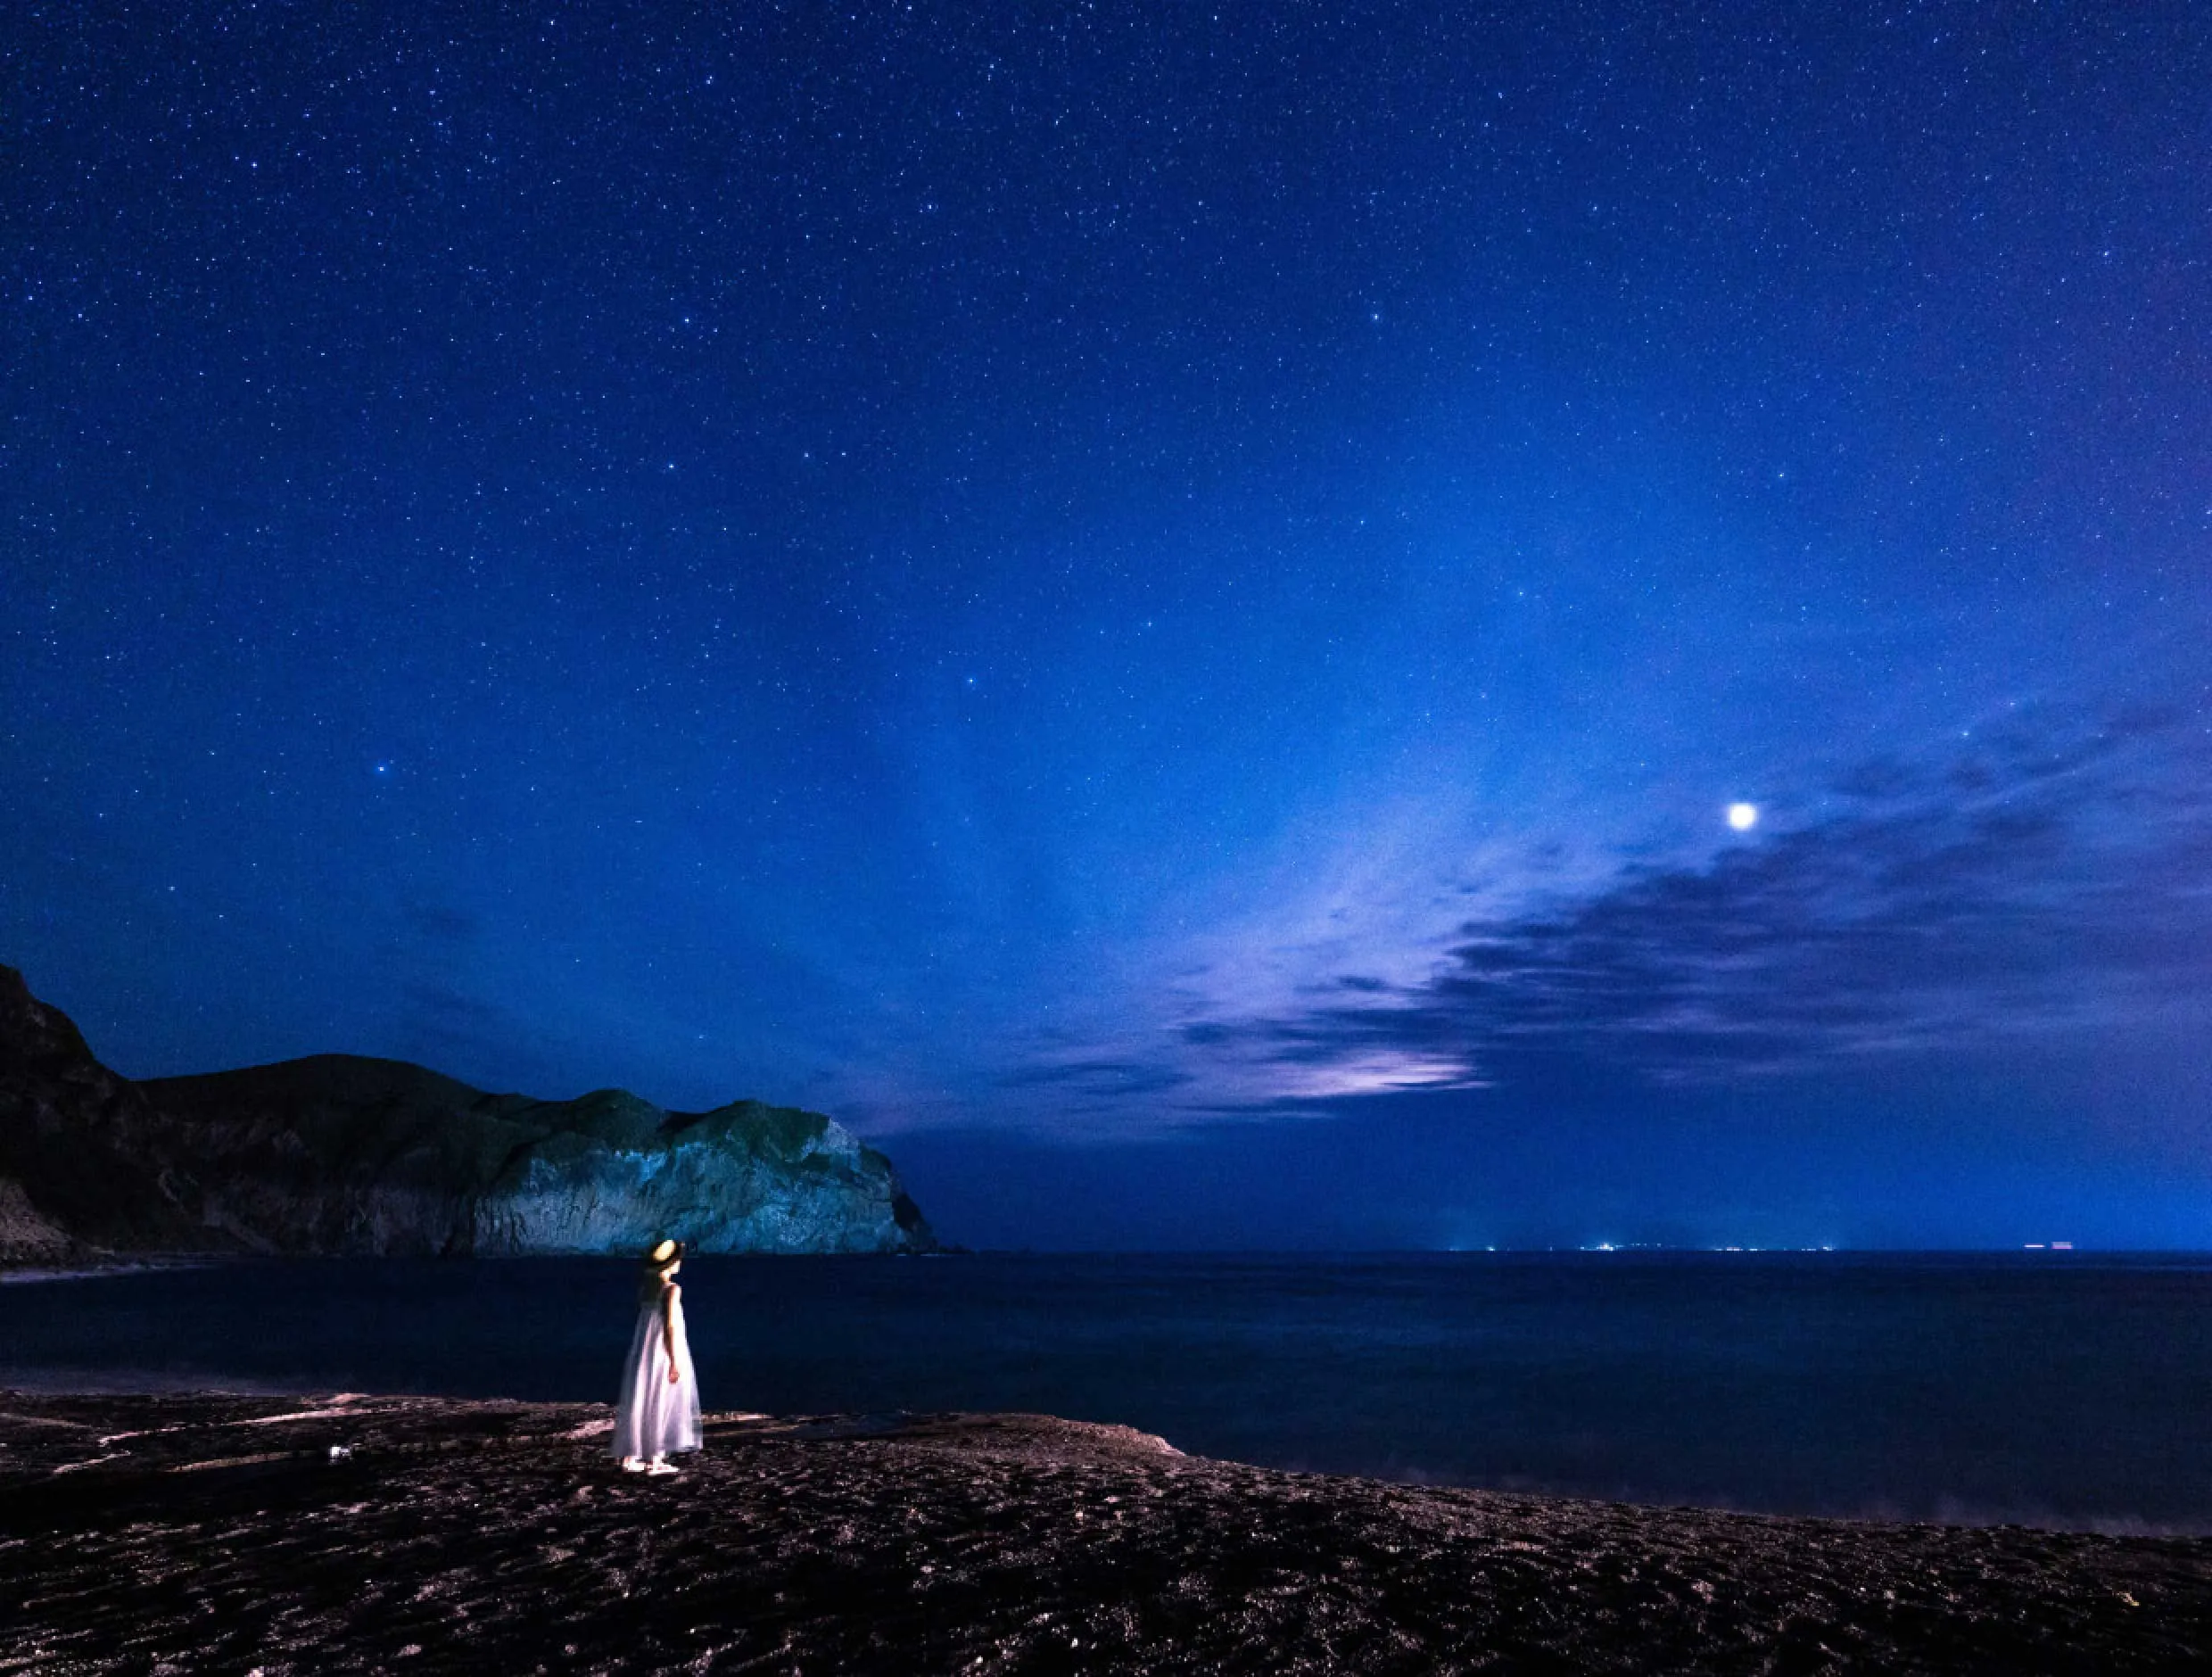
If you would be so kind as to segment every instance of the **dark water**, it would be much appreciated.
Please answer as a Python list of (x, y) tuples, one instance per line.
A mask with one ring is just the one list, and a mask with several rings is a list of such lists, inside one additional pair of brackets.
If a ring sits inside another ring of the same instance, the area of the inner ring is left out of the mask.
[[(1359, 1257), (986, 1257), (928, 1260), (695, 1258), (684, 1274), (692, 1340), (708, 1407), (772, 1410), (1028, 1409), (1137, 1425), (1190, 1450), (1280, 1466), (1440, 1482), (1789, 1511), (2212, 1531), (2212, 1260), (2200, 1258), (1439, 1255)], [(470, 1262), (339, 1261), (266, 1264), (0, 1287), (0, 1384), (268, 1386), (609, 1399), (633, 1313), (631, 1267), (610, 1260)]]

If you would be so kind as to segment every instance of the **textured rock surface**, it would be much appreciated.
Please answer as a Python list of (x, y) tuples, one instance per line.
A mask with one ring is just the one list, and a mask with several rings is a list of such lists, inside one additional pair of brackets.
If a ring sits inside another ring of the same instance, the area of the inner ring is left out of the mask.
[(2212, 1638), (2212, 1541), (1825, 1522), (1560, 1500), (1285, 1473), (1176, 1455), (1146, 1434), (1033, 1416), (816, 1417), (709, 1415), (705, 1450), (668, 1481), (623, 1475), (607, 1457), (605, 1407), (378, 1398), (0, 1397), (0, 1675), (261, 1671), (267, 1677), (400, 1673), (1110, 1673), (1163, 1677), (1482, 1673), (2202, 1673)]
[(37, 1210), (18, 1181), (0, 1177), (0, 1261), (13, 1263), (43, 1263), (67, 1260), (74, 1246), (66, 1231)]
[(19, 972), (0, 966), (0, 1179), (19, 1185), (21, 1207), (0, 1193), (0, 1257), (53, 1260), (57, 1232), (88, 1248), (120, 1252), (235, 1250), (301, 1253), (460, 1255), (629, 1251), (664, 1233), (714, 1252), (920, 1252), (936, 1241), (886, 1159), (821, 1115), (746, 1102), (699, 1114), (669, 1112), (619, 1090), (561, 1103), (488, 1093), (409, 1063), (333, 1054), (212, 1075), (131, 1083), (100, 1065), (66, 1016), (32, 998)]

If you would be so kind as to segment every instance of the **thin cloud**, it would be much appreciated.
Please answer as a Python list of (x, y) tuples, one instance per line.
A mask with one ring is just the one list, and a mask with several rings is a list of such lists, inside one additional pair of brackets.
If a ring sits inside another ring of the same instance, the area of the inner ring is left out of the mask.
[(1191, 1084), (1196, 1075), (1188, 1070), (1142, 1060), (1092, 1059), (1028, 1066), (1001, 1078), (1002, 1086), (1015, 1088), (1054, 1088), (1072, 1090), (1086, 1096), (1128, 1096), (1159, 1095)]
[(1927, 764), (1872, 761), (1851, 770), (1796, 824), (1695, 865), (1634, 864), (1598, 889), (1513, 916), (1465, 922), (1428, 979), (1390, 987), (1353, 972), (1313, 988), (1311, 1001), (1267, 1016), (1199, 1020), (1180, 1029), (1173, 1060), (1191, 1071), (1194, 1093), (1227, 1089), (1226, 1105), (1514, 1080), (1517, 1069), (1572, 1057), (1663, 1083), (1696, 1082), (1908, 1053), (1941, 1053), (2028, 1035), (2121, 1027), (2212, 998), (2212, 752), (2173, 715), (2140, 710), (2074, 734), (2014, 729)]

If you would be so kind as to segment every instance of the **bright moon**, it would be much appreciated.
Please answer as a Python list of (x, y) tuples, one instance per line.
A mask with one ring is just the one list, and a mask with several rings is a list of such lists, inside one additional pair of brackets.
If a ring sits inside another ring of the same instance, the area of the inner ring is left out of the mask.
[(1738, 831), (1747, 830), (1754, 825), (1759, 816), (1758, 807), (1751, 803), (1739, 802), (1729, 805), (1727, 811), (1727, 820), (1731, 828)]

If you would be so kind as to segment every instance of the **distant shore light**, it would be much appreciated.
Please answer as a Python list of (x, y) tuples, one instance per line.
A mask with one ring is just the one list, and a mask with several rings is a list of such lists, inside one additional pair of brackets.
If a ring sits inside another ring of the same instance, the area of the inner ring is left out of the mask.
[(1760, 812), (1755, 805), (1746, 802), (1737, 802), (1729, 805), (1727, 811), (1727, 819), (1730, 827), (1738, 832), (1749, 830), (1757, 822)]

